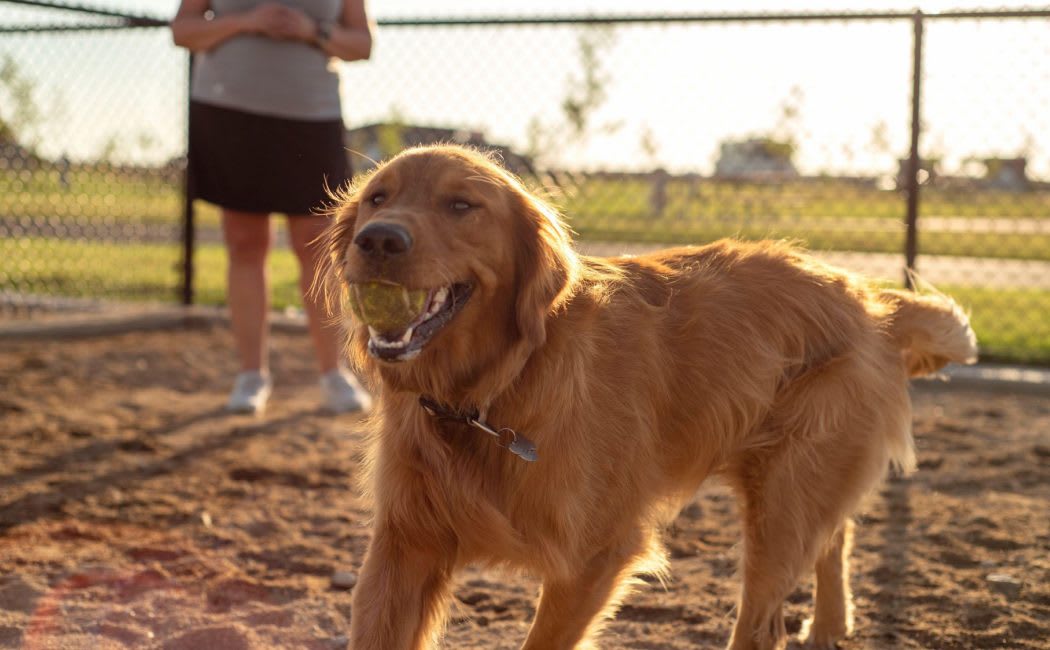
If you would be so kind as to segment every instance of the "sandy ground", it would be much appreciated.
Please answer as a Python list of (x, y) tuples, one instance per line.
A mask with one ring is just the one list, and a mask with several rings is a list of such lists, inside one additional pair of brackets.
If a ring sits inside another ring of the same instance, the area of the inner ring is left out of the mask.
[[(273, 365), (277, 388), (265, 419), (221, 413), (233, 365), (226, 331), (209, 327), (170, 332), (139, 333), (76, 341), (0, 342), (0, 648), (161, 648), (175, 650), (270, 648), (344, 649), (350, 612), (350, 590), (331, 585), (333, 572), (357, 571), (368, 540), (368, 507), (354, 489), (360, 455), (356, 416), (329, 417), (317, 410), (318, 390), (305, 336), (275, 335)], [(857, 632), (842, 648), (1046, 648), (1050, 629), (1050, 398), (923, 388), (915, 392), (920, 469), (913, 477), (892, 479), (859, 516), (853, 580), (857, 610)], [(666, 588), (649, 582), (629, 599), (603, 639), (603, 648), (719, 648), (726, 642), (732, 619), (738, 534), (734, 503), (723, 487), (707, 485), (667, 532), (673, 578)], [(537, 583), (527, 578), (471, 570), (462, 576), (444, 648), (516, 649), (531, 619)], [(789, 597), (788, 628), (797, 631), (812, 605), (808, 584)]]

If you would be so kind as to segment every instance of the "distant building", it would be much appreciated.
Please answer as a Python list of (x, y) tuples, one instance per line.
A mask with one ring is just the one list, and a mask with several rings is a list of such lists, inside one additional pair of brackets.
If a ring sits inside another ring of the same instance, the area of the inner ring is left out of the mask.
[[(939, 158), (937, 159), (920, 160), (919, 165), (918, 176), (920, 185), (932, 185), (936, 184), (940, 177), (938, 170), (941, 162)], [(910, 175), (910, 158), (898, 159), (898, 169), (895, 181), (897, 189), (906, 189), (909, 184), (908, 180)]]
[(489, 143), (481, 131), (389, 123), (375, 123), (347, 130), (345, 142), (348, 149), (352, 168), (356, 170), (369, 169), (379, 162), (413, 146), (444, 143), (466, 145), (485, 151), (496, 152), (509, 170), (519, 175), (534, 175), (535, 171), (531, 159), (515, 152), (507, 146)]
[(799, 174), (792, 161), (794, 147), (791, 143), (777, 141), (770, 138), (752, 138), (740, 141), (729, 141), (721, 143), (719, 159), (716, 163), (714, 175), (719, 178), (738, 179), (784, 179), (797, 178)]
[[(974, 191), (975, 190), (994, 190), (1012, 192), (1021, 192), (1028, 191), (1040, 185), (1027, 177), (1027, 159), (1023, 157), (1015, 158), (980, 158), (972, 157), (966, 159), (962, 168), (955, 174), (940, 173), (940, 159), (924, 160), (920, 164), (919, 179), (921, 184), (934, 185), (942, 189)], [(896, 186), (901, 189), (907, 188), (908, 170), (908, 159), (900, 159)]]
[(1030, 189), (1030, 182), (1026, 173), (1027, 160), (1023, 157), (1018, 158), (989, 158), (982, 161), (985, 167), (985, 173), (982, 184), (987, 187), (1001, 190), (1018, 192)]

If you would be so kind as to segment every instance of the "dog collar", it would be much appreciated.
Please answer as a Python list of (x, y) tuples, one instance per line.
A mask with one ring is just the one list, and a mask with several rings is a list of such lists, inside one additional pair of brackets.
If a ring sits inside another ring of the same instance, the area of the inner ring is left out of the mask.
[(526, 437), (509, 428), (494, 429), (479, 419), (480, 415), (476, 409), (469, 413), (460, 412), (450, 408), (425, 395), (421, 395), (419, 399), (420, 406), (431, 416), (439, 419), (458, 422), (480, 430), (496, 438), (496, 444), (508, 450), (527, 462), (535, 462), (538, 458), (536, 445)]

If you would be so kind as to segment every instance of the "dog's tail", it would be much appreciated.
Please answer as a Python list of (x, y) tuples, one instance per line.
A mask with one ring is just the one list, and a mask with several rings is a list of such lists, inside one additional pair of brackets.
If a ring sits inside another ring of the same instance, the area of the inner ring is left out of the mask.
[(950, 362), (973, 363), (977, 360), (977, 341), (967, 316), (959, 304), (949, 297), (938, 292), (920, 294), (908, 291), (885, 290), (880, 293), (880, 299), (891, 308), (887, 318), (889, 336), (900, 346), (905, 364), (910, 377), (932, 374)]

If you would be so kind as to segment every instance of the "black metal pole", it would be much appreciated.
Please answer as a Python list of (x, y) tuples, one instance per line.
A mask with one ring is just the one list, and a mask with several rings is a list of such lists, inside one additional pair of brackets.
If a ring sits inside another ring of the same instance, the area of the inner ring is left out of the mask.
[(915, 270), (918, 250), (918, 226), (920, 187), (920, 174), (921, 160), (919, 150), (919, 140), (921, 128), (922, 47), (923, 43), (924, 17), (922, 11), (915, 11), (913, 18), (913, 58), (911, 112), (911, 134), (907, 181), (906, 222), (907, 226), (905, 248), (906, 266), (904, 274), (904, 282), (907, 289), (914, 289), (913, 274)]
[(182, 257), (181, 300), (183, 305), (192, 305), (194, 301), (194, 259), (195, 237), (194, 202), (195, 195), (194, 182), (190, 160), (190, 151), (192, 139), (190, 137), (190, 99), (192, 90), (193, 56), (191, 53), (188, 58), (187, 91), (187, 117), (185, 125), (186, 141), (186, 163), (183, 173), (183, 209), (182, 222), (183, 226), (182, 249)]

